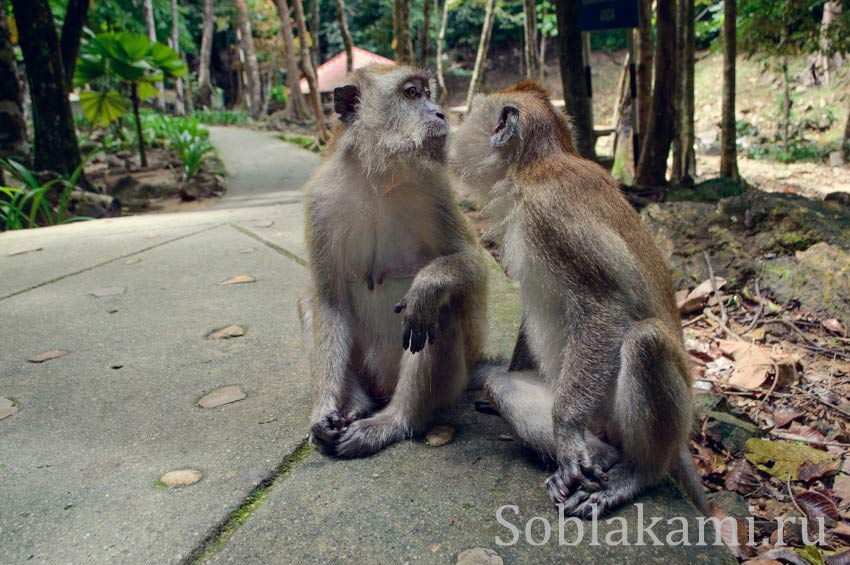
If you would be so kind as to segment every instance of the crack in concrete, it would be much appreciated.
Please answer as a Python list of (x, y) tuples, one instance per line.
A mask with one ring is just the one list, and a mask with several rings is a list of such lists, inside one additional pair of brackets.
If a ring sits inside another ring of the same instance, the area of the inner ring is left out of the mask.
[(306, 267), (307, 263), (306, 260), (294, 253), (280, 246), (265, 239), (251, 231), (231, 222), (229, 225), (241, 233), (272, 249), (273, 250), (302, 266)]

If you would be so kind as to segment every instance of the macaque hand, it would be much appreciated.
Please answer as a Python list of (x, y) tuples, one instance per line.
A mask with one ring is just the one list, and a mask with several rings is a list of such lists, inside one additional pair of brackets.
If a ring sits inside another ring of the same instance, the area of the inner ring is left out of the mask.
[(335, 446), (343, 432), (345, 431), (350, 423), (349, 419), (341, 414), (339, 411), (334, 409), (319, 417), (311, 426), (311, 441), (324, 455), (333, 455), (336, 450)]
[(404, 312), (403, 327), (403, 338), (402, 342), (403, 348), (414, 354), (424, 349), (426, 342), (433, 344), (439, 329), (440, 307), (440, 291), (429, 285), (418, 285), (414, 284), (402, 300), (394, 308), (396, 313)]
[(574, 495), (585, 496), (602, 488), (602, 482), (608, 479), (603, 467), (591, 461), (585, 445), (575, 448), (572, 453), (559, 457), (563, 462), (554, 473), (547, 479), (546, 486), (548, 493), (555, 504), (567, 503)]

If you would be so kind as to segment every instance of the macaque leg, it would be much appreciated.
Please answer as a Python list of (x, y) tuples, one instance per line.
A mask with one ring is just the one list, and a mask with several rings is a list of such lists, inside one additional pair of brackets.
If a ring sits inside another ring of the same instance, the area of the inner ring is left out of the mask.
[(595, 491), (579, 488), (565, 502), (566, 514), (590, 518), (595, 506), (600, 515), (612, 508), (628, 502), (646, 488), (658, 483), (674, 464), (678, 464), (682, 445), (688, 432), (690, 419), (690, 394), (684, 377), (688, 360), (683, 359), (675, 337), (655, 319), (634, 323), (625, 335), (621, 351), (621, 363), (616, 385), (614, 401), (610, 416), (613, 420), (610, 429), (623, 453), (623, 460), (608, 471), (601, 488)]
[(341, 457), (358, 457), (370, 455), (389, 445), (423, 430), (433, 412), (452, 404), (466, 388), (468, 377), (466, 366), (463, 335), (454, 321), (441, 330), (433, 344), (426, 345), (423, 350), (415, 354), (405, 351), (401, 358), (398, 384), (388, 405), (370, 417), (353, 422), (342, 435), (336, 447), (336, 454)]
[[(521, 372), (498, 372), (490, 375), (485, 386), (485, 393), (500, 416), (508, 422), (514, 433), (524, 444), (540, 453), (547, 460), (554, 461), (556, 451), (552, 420), (552, 413), (554, 398), (550, 389), (535, 370)], [(617, 449), (602, 441), (590, 432), (586, 430), (585, 439), (590, 459), (603, 470), (607, 470), (622, 458)]]

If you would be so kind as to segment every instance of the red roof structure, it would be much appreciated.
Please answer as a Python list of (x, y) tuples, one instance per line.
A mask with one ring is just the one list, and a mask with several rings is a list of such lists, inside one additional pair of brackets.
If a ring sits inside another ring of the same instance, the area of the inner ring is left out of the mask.
[[(320, 93), (327, 93), (332, 92), (334, 88), (343, 84), (347, 75), (347, 52), (343, 51), (321, 65), (317, 69), (318, 84)], [(364, 49), (353, 47), (353, 68), (357, 69), (375, 63), (395, 65), (394, 61)], [(299, 84), (301, 92), (305, 94), (309, 93), (309, 87), (306, 78), (302, 78)]]

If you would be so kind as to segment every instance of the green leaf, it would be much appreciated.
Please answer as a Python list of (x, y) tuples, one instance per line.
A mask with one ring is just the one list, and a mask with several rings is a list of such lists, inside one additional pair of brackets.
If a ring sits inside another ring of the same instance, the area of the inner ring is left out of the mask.
[(150, 82), (144, 81), (146, 82), (140, 82), (138, 86), (138, 96), (140, 101), (143, 101), (147, 99), (158, 95), (158, 91), (154, 84)]
[(92, 54), (84, 54), (79, 57), (78, 60), (74, 78), (77, 85), (84, 85), (100, 78), (106, 75), (107, 70), (106, 59)]
[(141, 34), (123, 31), (119, 33), (114, 37), (123, 54), (126, 62), (134, 62), (142, 60), (150, 52), (152, 45), (151, 41), (145, 35)]
[(80, 93), (80, 103), (82, 111), (85, 117), (95, 125), (105, 126), (115, 121), (121, 117), (126, 113), (127, 109), (124, 97), (113, 89), (107, 92), (99, 91), (90, 91)]
[(756, 438), (750, 438), (746, 443), (748, 451), (744, 456), (760, 470), (774, 476), (784, 480), (790, 475), (792, 480), (796, 480), (799, 466), (804, 462), (821, 463), (836, 460), (837, 456), (811, 447), (778, 441), (773, 441)]
[(157, 42), (152, 45), (150, 56), (151, 61), (153, 66), (161, 70), (168, 75), (176, 77), (181, 77), (186, 73), (187, 69), (186, 65), (175, 51), (169, 47), (161, 43)]

